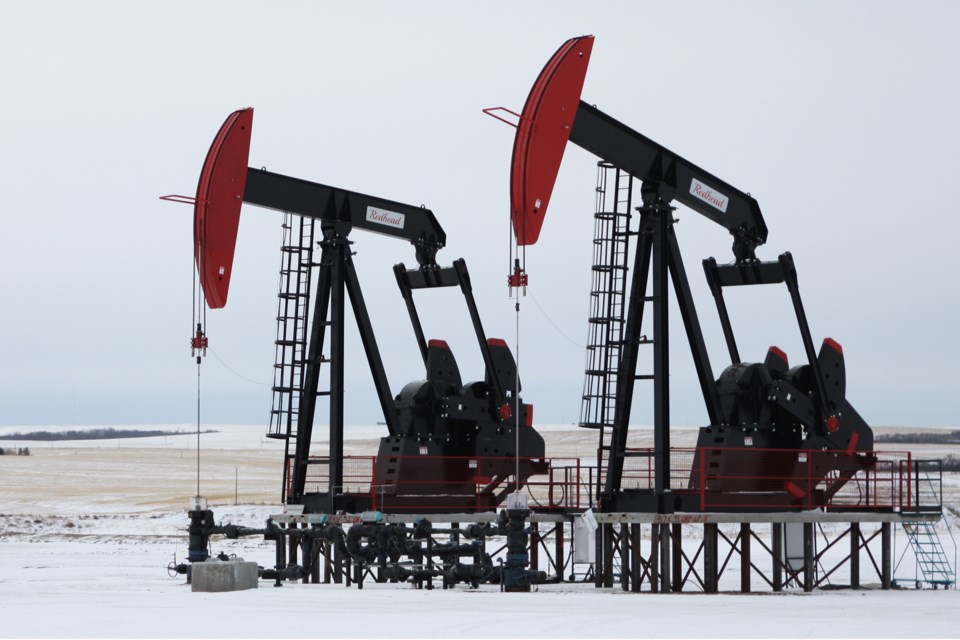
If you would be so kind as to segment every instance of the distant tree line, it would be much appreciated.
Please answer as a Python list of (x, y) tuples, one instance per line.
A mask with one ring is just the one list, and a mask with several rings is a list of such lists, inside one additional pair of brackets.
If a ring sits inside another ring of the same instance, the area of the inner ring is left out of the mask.
[(874, 443), (916, 444), (960, 444), (960, 431), (952, 431), (950, 432), (922, 432), (914, 433), (906, 432), (890, 434), (874, 435)]
[[(94, 429), (59, 431), (39, 431), (24, 433), (17, 432), (12, 434), (0, 435), (0, 440), (22, 440), (45, 441), (115, 439), (183, 435), (195, 434), (197, 431), (142, 430), (105, 428), (94, 428)], [(216, 430), (203, 430), (202, 433), (215, 433)]]
[(942, 471), (947, 472), (955, 472), (960, 471), (960, 458), (952, 454), (951, 454), (942, 459)]
[(11, 455), (30, 456), (30, 451), (28, 447), (24, 447), (22, 448), (16, 448), (18, 449), (10, 448), (4, 449), (0, 447), (0, 455)]

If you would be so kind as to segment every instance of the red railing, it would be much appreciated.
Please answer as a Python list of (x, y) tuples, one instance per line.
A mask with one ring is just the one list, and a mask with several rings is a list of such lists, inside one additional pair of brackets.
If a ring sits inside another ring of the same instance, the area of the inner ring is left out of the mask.
[[(862, 452), (711, 448), (677, 448), (670, 451), (670, 489), (674, 494), (691, 496), (685, 504), (698, 504), (700, 511), (742, 509), (746, 510), (809, 509), (908, 511), (918, 507), (914, 483), (914, 464), (909, 452)], [(490, 508), (497, 506), (505, 494), (515, 489), (514, 458), (413, 456), (388, 458), (391, 465), (405, 465), (399, 481), (377, 479), (377, 456), (348, 456), (343, 459), (343, 494), (363, 496), (373, 509), (412, 511), (436, 507), (438, 500)], [(581, 510), (588, 506), (597, 476), (596, 467), (584, 465), (579, 458), (550, 458), (542, 459), (521, 459), (522, 488), (533, 510)], [(625, 453), (621, 487), (623, 491), (653, 491), (655, 487), (655, 457), (653, 449), (628, 449)], [(325, 493), (329, 491), (329, 458), (313, 457), (308, 464), (304, 493)], [(605, 470), (600, 471), (601, 487)]]
[[(796, 509), (828, 508), (847, 510), (912, 510), (916, 505), (913, 484), (913, 463), (909, 452), (875, 452), (813, 451), (715, 447), (698, 451), (694, 448), (672, 449), (670, 455), (670, 488), (673, 493), (698, 495), (700, 510), (743, 508), (749, 509), (785, 507)], [(627, 490), (654, 490), (655, 455), (653, 449), (627, 449), (625, 457), (621, 488)]]
[[(401, 477), (399, 481), (377, 479), (377, 456), (346, 456), (343, 460), (342, 494), (364, 496), (375, 510), (383, 508), (404, 511), (435, 508), (439, 503), (497, 506), (506, 493), (515, 489), (516, 473), (492, 473), (491, 469), (514, 469), (515, 459), (498, 457), (449, 457), (429, 456), (389, 457), (390, 464), (416, 466), (418, 471)], [(528, 496), (528, 506), (535, 510), (577, 510), (587, 499), (588, 486), (581, 484), (581, 461), (576, 458), (521, 458), (522, 491)], [(325, 493), (329, 491), (329, 457), (311, 457), (307, 467), (305, 493)], [(546, 471), (529, 473), (530, 468)], [(288, 478), (294, 477), (290, 468)], [(293, 488), (288, 486), (288, 496)]]

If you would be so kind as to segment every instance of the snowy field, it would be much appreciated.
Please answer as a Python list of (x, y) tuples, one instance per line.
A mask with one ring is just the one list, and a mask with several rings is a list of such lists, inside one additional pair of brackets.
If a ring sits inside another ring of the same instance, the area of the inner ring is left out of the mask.
[[(572, 583), (542, 586), (532, 594), (500, 594), (497, 587), (416, 590), (408, 586), (365, 583), (363, 591), (338, 585), (287, 584), (278, 590), (265, 581), (258, 590), (220, 594), (192, 593), (182, 577), (168, 577), (166, 564), (186, 557), (186, 504), (197, 488), (196, 434), (120, 440), (44, 442), (2, 441), (3, 448), (30, 447), (31, 456), (0, 456), (0, 612), (4, 613), (2, 637), (612, 637), (953, 637), (960, 635), (960, 597), (956, 591), (880, 590), (867, 562), (863, 568), (864, 589), (748, 595), (733, 593), (740, 581), (734, 567), (724, 574), (721, 594), (635, 594)], [(201, 435), (200, 492), (208, 497), (218, 521), (260, 527), (267, 516), (279, 512), (281, 443), (264, 438), (262, 427), (214, 426), (220, 432)], [(544, 428), (550, 455), (589, 457), (594, 444), (592, 434), (572, 427)], [(214, 539), (211, 549), (272, 566), (274, 544), (251, 538), (239, 541)], [(354, 427), (348, 431), (347, 453), (370, 454), (383, 427)], [(947, 506), (956, 509), (957, 481), (948, 479)], [(910, 447), (923, 456), (945, 455), (953, 449)], [(675, 440), (678, 447), (695, 438), (694, 430), (680, 430)], [(909, 556), (895, 577), (914, 575)], [(0, 434), (38, 429), (0, 426)], [(906, 539), (898, 536), (895, 561)]]

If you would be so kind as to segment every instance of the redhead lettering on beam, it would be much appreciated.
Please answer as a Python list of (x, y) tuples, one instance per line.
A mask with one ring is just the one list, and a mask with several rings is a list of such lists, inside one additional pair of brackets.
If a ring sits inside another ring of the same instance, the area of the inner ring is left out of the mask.
[(373, 222), (400, 229), (404, 229), (405, 219), (405, 215), (400, 213), (388, 211), (371, 207), (367, 207), (366, 216), (367, 221)]
[(709, 204), (719, 210), (725, 213), (727, 209), (729, 198), (723, 195), (696, 179), (693, 179), (691, 184), (690, 193), (699, 199)]

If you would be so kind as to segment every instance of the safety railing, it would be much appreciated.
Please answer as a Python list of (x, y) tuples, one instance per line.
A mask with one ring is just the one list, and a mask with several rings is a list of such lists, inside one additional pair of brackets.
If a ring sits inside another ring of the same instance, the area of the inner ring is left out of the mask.
[[(449, 508), (461, 504), (464, 508), (497, 507), (508, 493), (516, 490), (515, 458), (497, 457), (424, 456), (392, 457), (383, 460), (391, 469), (414, 469), (394, 480), (387, 478), (388, 470), (384, 469), (378, 478), (378, 456), (344, 456), (342, 463), (342, 494), (363, 496), (375, 510), (413, 511), (441, 506)], [(582, 484), (583, 471), (578, 458), (520, 458), (521, 481), (520, 490), (528, 495), (528, 507), (534, 510), (577, 510), (587, 499), (588, 485)], [(311, 457), (308, 463), (304, 493), (327, 493), (330, 488), (330, 474), (329, 457)]]
[[(939, 481), (918, 486), (917, 467), (909, 452), (861, 452), (715, 448), (677, 448), (670, 451), (669, 489), (673, 494), (693, 496), (684, 504), (698, 504), (700, 511), (800, 509), (907, 511), (940, 508)], [(384, 458), (378, 473), (378, 456), (346, 456), (342, 462), (342, 486), (338, 493), (360, 496), (375, 509), (413, 512), (443, 504), (468, 508), (496, 508), (516, 487), (515, 458), (414, 456)], [(593, 506), (591, 489), (596, 485), (598, 470), (576, 458), (521, 459), (521, 490), (528, 495), (528, 504), (535, 510), (582, 510)], [(626, 449), (620, 490), (629, 491), (655, 491), (657, 457), (653, 449)], [(305, 493), (326, 493), (330, 489), (329, 458), (313, 457), (307, 467)]]
[[(856, 510), (910, 510), (916, 507), (915, 472), (910, 452), (854, 452), (834, 451), (712, 447), (701, 449), (672, 449), (670, 453), (670, 490), (675, 493), (697, 494), (701, 510), (743, 508), (747, 509), (770, 508)], [(625, 454), (622, 489), (654, 490), (656, 457), (653, 449), (628, 449)]]
[[(699, 451), (695, 448), (675, 448), (670, 450), (668, 486), (672, 493), (693, 495), (701, 511), (722, 510), (827, 509), (837, 510), (893, 511), (936, 510), (940, 504), (940, 481), (919, 483), (917, 467), (909, 452), (860, 452), (710, 447)], [(651, 448), (627, 448), (625, 452), (620, 488), (625, 491), (655, 491), (657, 453)]]

